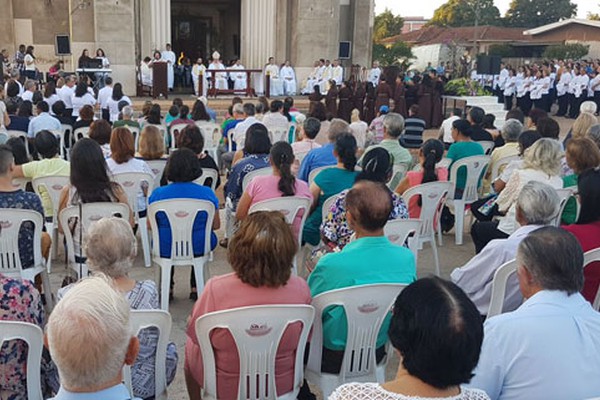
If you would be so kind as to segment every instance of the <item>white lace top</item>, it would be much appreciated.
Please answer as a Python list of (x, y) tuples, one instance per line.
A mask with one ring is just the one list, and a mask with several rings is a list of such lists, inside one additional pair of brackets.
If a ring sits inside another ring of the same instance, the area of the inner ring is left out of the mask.
[[(408, 396), (387, 391), (377, 383), (348, 383), (339, 387), (329, 396), (328, 400), (426, 400), (431, 398)], [(461, 388), (461, 393), (456, 396), (443, 398), (446, 400), (491, 400), (485, 392), (478, 389)]]

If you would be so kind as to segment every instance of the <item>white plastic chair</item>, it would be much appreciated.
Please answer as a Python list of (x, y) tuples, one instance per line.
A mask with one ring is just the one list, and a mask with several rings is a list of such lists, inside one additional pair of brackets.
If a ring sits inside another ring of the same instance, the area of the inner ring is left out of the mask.
[[(154, 384), (155, 382), (155, 399), (160, 400), (167, 399), (167, 388), (166, 367), (167, 347), (169, 343), (169, 337), (172, 327), (172, 319), (170, 314), (163, 310), (132, 310), (130, 314), (130, 324), (132, 328), (132, 334), (138, 335), (141, 330), (148, 328), (158, 328), (158, 339), (155, 357)], [(123, 366), (123, 380), (129, 391), (133, 398), (133, 390), (131, 376), (131, 366)]]
[[(315, 308), (315, 315), (308, 362), (305, 372), (306, 379), (322, 389), (322, 398), (326, 399), (339, 386), (348, 382), (384, 382), (386, 365), (391, 355), (388, 345), (386, 360), (377, 366), (375, 354), (377, 338), (382, 324), (389, 313), (397, 296), (407, 286), (402, 284), (371, 284), (351, 287), (329, 291), (318, 295), (313, 298), (312, 304)], [(324, 310), (331, 306), (343, 306), (346, 315), (348, 330), (344, 356), (339, 375), (321, 372), (323, 337), (322, 320)]]
[(326, 199), (323, 204), (322, 209), (322, 221), (324, 221), (328, 215), (331, 208), (331, 207), (338, 197), (338, 195), (333, 195)]
[(135, 150), (137, 152), (139, 148), (139, 146), (140, 132), (141, 132), (139, 127), (135, 127), (127, 125), (124, 125), (132, 134), (134, 136)]
[(452, 159), (450, 159), (446, 157), (444, 157), (436, 164), (436, 168), (444, 168), (449, 169), (450, 164), (452, 163)]
[(309, 188), (314, 181), (316, 176), (322, 171), (329, 168), (334, 168), (337, 166), (335, 165), (329, 165), (327, 166), (319, 167), (312, 170), (309, 174), (308, 182)]
[(129, 205), (132, 211), (140, 233), (142, 243), (144, 262), (147, 268), (151, 267), (150, 247), (146, 216), (140, 219), (138, 207), (138, 196), (143, 186), (147, 186), (145, 199), (147, 204), (148, 198), (154, 187), (155, 177), (148, 173), (144, 172), (128, 172), (126, 173), (119, 173), (114, 175), (114, 181), (120, 184), (127, 197)]
[(298, 250), (293, 261), (293, 269), (295, 274), (298, 275), (298, 256), (302, 245), (301, 238), (304, 225), (307, 217), (310, 211), (311, 204), (311, 200), (304, 197), (291, 196), (287, 197), (284, 197), (266, 200), (253, 204), (248, 211), (249, 214), (259, 211), (280, 211), (284, 216), (287, 222), (291, 227), (299, 214), (302, 213), (301, 220), (297, 237), (298, 245)]
[(400, 246), (404, 246), (404, 245), (408, 239), (408, 248), (413, 252), (415, 259), (415, 265), (417, 261), (419, 242), (419, 235), (421, 231), (421, 227), (422, 223), (420, 219), (398, 219), (394, 220), (388, 221), (384, 227), (384, 234), (391, 242)]
[[(202, 353), (204, 372), (203, 399), (217, 399), (216, 365), (214, 351), (209, 337), (214, 329), (227, 329), (231, 334), (235, 342), (240, 362), (240, 373), (238, 383), (238, 399), (255, 400), (290, 400), (295, 399), (303, 383), (303, 358), (308, 336), (315, 314), (313, 307), (308, 305), (264, 305), (238, 308), (205, 314), (195, 321), (195, 330)], [(287, 327), (298, 322), (302, 324), (294, 365), (294, 380), (292, 392), (282, 394), (276, 393), (276, 377), (275, 370), (277, 350), (282, 337)]]
[(299, 152), (294, 154), (295, 158), (301, 166), (303, 160), (306, 156), (308, 153), (308, 151), (304, 151), (306, 152)]
[(489, 308), (486, 318), (489, 318), (502, 313), (505, 300), (507, 281), (514, 274), (516, 274), (517, 268), (517, 264), (516, 260), (511, 260), (502, 265), (495, 271), (492, 283), (492, 289)]
[[(214, 216), (216, 211), (213, 202), (195, 199), (176, 199), (174, 200), (165, 200), (152, 203), (148, 205), (148, 217), (150, 221), (152, 232), (152, 260), (161, 267), (161, 309), (168, 311), (169, 289), (171, 268), (182, 266), (192, 266), (194, 271), (198, 293), (202, 292), (204, 285), (204, 278), (208, 271), (205, 271), (211, 251), (211, 234)], [(169, 249), (170, 258), (161, 258), (159, 229), (156, 219), (159, 213), (164, 214), (169, 223), (171, 236), (171, 249)], [(204, 250), (202, 256), (195, 256), (192, 235), (194, 221), (199, 213), (206, 213), (206, 224), (204, 232)]]
[(77, 141), (82, 138), (89, 138), (89, 132), (90, 128), (88, 127), (82, 127), (75, 129), (74, 132), (73, 131), (74, 141)]
[(393, 191), (400, 182), (405, 175), (408, 170), (408, 165), (406, 164), (394, 164), (393, 166), (392, 177), (388, 183), (387, 184), (388, 187)]
[[(600, 248), (596, 248), (588, 251), (584, 253), (584, 268), (594, 262), (600, 262)], [(600, 311), (600, 287), (599, 287), (594, 300), (592, 306), (596, 311)]]
[(492, 166), (492, 168), (490, 178), (490, 182), (494, 182), (500, 175), (504, 168), (513, 161), (519, 160), (521, 158), (517, 155), (512, 155), (514, 156), (509, 156), (503, 157), (496, 161)]
[(272, 175), (273, 171), (272, 167), (264, 167), (266, 168), (262, 168), (256, 169), (250, 172), (245, 175), (242, 181), (242, 190), (245, 191), (248, 185), (249, 185), (253, 178), (257, 176)]
[[(119, 216), (129, 222), (130, 213), (130, 209), (128, 205), (120, 203), (110, 202), (98, 202), (96, 203), (89, 203), (67, 207), (60, 212), (58, 217), (59, 223), (62, 228), (65, 238), (68, 263), (71, 268), (76, 271), (79, 279), (88, 275), (88, 268), (86, 264), (82, 262), (76, 262), (75, 257), (86, 257), (83, 246), (85, 234), (93, 223), (105, 217)], [(82, 235), (80, 249), (80, 254), (76, 254), (73, 234), (80, 236), (80, 232)], [(76, 218), (77, 222), (75, 232), (71, 232), (69, 225), (69, 221)]]
[(200, 130), (203, 136), (204, 140), (204, 150), (211, 154), (216, 161), (218, 156), (217, 151), (218, 145), (221, 135), (220, 130), (220, 126), (214, 122), (200, 121), (196, 121), (196, 124)]
[(227, 131), (228, 150), (229, 152), (233, 152), (233, 138), (235, 131), (235, 129), (233, 128)]
[[(60, 146), (61, 146), (60, 151), (61, 157), (67, 160), (71, 159), (70, 158), (71, 143), (73, 142), (73, 129), (72, 125), (68, 124), (61, 124), (61, 128), (62, 132)], [(68, 133), (69, 142), (67, 143), (65, 139)]]
[(52, 240), (52, 244), (47, 262), (47, 269), (49, 274), (51, 271), (51, 265), (53, 257), (58, 252), (58, 214), (60, 195), (63, 188), (69, 184), (69, 176), (48, 176), (46, 177), (39, 177), (32, 180), (32, 185), (35, 192), (41, 197), (41, 189), (43, 188), (51, 202), (53, 214), (52, 221), (45, 224), (47, 232), (49, 232)]
[(485, 156), (486, 155), (490, 155), (494, 148), (495, 144), (493, 141), (479, 141), (476, 143), (479, 143), (483, 148)]
[(21, 340), (27, 342), (27, 359), (26, 363), (27, 395), (27, 400), (42, 400), (41, 379), (40, 373), (43, 344), (43, 332), (39, 326), (29, 323), (17, 321), (0, 321), (0, 349), (6, 341)]
[(28, 178), (23, 178), (25, 177), (21, 178), (14, 178), (12, 179), (12, 183), (14, 186), (18, 186), (21, 190), (26, 191), (26, 184), (32, 181)]
[(409, 203), (412, 196), (420, 196), (421, 200), (421, 212), (419, 218), (422, 223), (418, 243), (418, 248), (422, 249), (423, 243), (430, 241), (434, 255), (436, 276), (440, 276), (440, 269), (439, 260), (435, 238), (435, 232), (438, 231), (438, 237), (441, 246), (441, 232), (440, 221), (442, 210), (452, 186), (451, 182), (429, 182), (408, 189), (402, 196), (407, 205)]
[(565, 207), (570, 197), (572, 196), (573, 192), (570, 188), (564, 188), (562, 189), (556, 189), (560, 201), (559, 204), (559, 208), (557, 216), (552, 221), (551, 225), (559, 227), (561, 222), (561, 218)]
[(210, 186), (213, 191), (215, 191), (218, 177), (218, 173), (217, 170), (210, 168), (202, 168), (202, 175), (193, 182), (196, 183), (200, 185), (205, 186), (208, 179), (211, 179), (211, 184)]
[[(34, 210), (24, 209), (0, 208), (0, 273), (8, 277), (19, 279), (26, 279), (34, 282), (36, 276), (41, 274), (44, 293), (46, 297), (47, 304), (50, 310), (53, 308), (54, 304), (50, 282), (46, 266), (41, 251), (41, 239), (44, 222), (42, 215)], [(19, 249), (19, 230), (23, 223), (28, 223), (33, 224), (33, 265), (27, 269), (22, 267)]]
[(185, 127), (189, 126), (189, 124), (184, 123), (178, 124), (177, 124), (170, 126), (169, 132), (170, 131), (171, 142), (170, 151), (171, 151), (177, 148), (176, 143), (175, 133), (180, 134)]
[(151, 169), (155, 177), (154, 180), (154, 188), (160, 187), (160, 181), (163, 175), (166, 166), (167, 160), (165, 159), (158, 159), (156, 160), (147, 160), (145, 161)]
[(65, 143), (64, 136), (64, 132), (61, 128), (60, 130), (51, 130), (52, 133), (56, 136), (59, 141), (60, 146), (59, 153), (61, 158), (66, 159), (65, 157), (65, 153), (64, 144)]
[[(453, 184), (453, 188), (448, 197), (448, 203), (454, 208), (455, 220), (455, 241), (456, 245), (462, 245), (463, 241), (464, 219), (467, 206), (479, 199), (478, 190), (480, 186), (480, 179), (484, 174), (490, 160), (490, 156), (473, 156), (466, 157), (456, 161), (452, 166), (450, 173), (450, 180)], [(466, 170), (466, 178), (464, 190), (460, 199), (455, 199), (457, 176), (458, 171), (461, 167)]]
[(16, 137), (20, 137), (24, 141), (26, 150), (27, 158), (30, 159), (30, 155), (27, 136), (27, 132), (16, 130), (7, 130), (6, 132), (9, 138)]
[(277, 142), (282, 141), (288, 142), (289, 127), (289, 123), (288, 125), (274, 126), (269, 126), (268, 129), (269, 138), (273, 144)]

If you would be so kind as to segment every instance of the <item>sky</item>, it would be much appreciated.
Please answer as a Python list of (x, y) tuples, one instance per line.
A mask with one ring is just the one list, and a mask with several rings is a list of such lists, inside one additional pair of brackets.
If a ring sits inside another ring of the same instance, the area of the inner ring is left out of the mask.
[[(446, 0), (429, 0), (413, 2), (409, 2), (405, 0), (375, 0), (375, 10), (376, 14), (384, 11), (386, 7), (392, 10), (396, 14), (403, 16), (423, 16), (427, 18), (431, 18), (435, 9), (446, 2)], [(577, 18), (585, 18), (589, 11), (596, 12), (600, 11), (600, 0), (570, 0), (578, 6), (577, 13)], [(498, 7), (502, 16), (504, 15), (510, 4), (510, 0), (494, 0), (495, 5)], [(545, 0), (536, 0), (540, 2)]]

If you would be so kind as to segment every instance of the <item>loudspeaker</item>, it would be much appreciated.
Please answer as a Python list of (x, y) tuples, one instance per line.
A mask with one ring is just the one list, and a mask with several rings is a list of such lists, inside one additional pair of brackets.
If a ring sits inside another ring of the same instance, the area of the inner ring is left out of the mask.
[(70, 40), (69, 35), (56, 35), (55, 38), (55, 54), (58, 56), (71, 55)]
[(481, 55), (477, 57), (477, 73), (481, 75), (481, 74), (492, 75), (498, 75), (500, 72), (501, 56), (493, 56)]
[(350, 59), (351, 55), (351, 42), (347, 41), (342, 41), (340, 42), (339, 43), (339, 47), (338, 58), (341, 59)]

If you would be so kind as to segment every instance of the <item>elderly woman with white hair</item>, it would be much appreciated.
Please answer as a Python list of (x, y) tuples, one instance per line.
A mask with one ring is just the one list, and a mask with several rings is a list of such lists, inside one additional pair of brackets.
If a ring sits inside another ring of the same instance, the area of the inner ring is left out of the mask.
[[(132, 310), (144, 310), (159, 309), (159, 298), (156, 286), (153, 280), (137, 281), (128, 276), (137, 253), (137, 240), (128, 222), (120, 218), (112, 217), (99, 220), (91, 226), (86, 236), (85, 249), (88, 267), (93, 274), (102, 274), (111, 278), (116, 289), (123, 293)], [(135, 363), (132, 367), (132, 380), (134, 395), (140, 398), (153, 398), (155, 393), (154, 379), (155, 355), (158, 338), (158, 332), (156, 328), (150, 328), (140, 331), (138, 336), (140, 344), (140, 351)], [(176, 346), (171, 341), (167, 348), (166, 370), (167, 374), (167, 384), (171, 383), (175, 376), (178, 358)], [(76, 283), (58, 290), (58, 298), (61, 299)], [(54, 381), (53, 386), (58, 384)]]
[(519, 155), (519, 146), (518, 141), (519, 135), (523, 132), (524, 128), (523, 124), (519, 121), (515, 119), (508, 119), (504, 124), (501, 130), (501, 134), (505, 143), (503, 146), (495, 148), (491, 154), (491, 158), (483, 184), (484, 193), (488, 193), (490, 191), (491, 179), (491, 174), (495, 164), (496, 164), (502, 159), (506, 157), (517, 156)]
[(522, 168), (513, 172), (504, 189), (497, 198), (496, 203), (500, 217), (495, 221), (485, 221), (477, 222), (472, 226), (471, 233), (477, 254), (493, 239), (504, 239), (508, 237), (518, 229), (515, 204), (521, 190), (528, 182), (535, 181), (545, 183), (556, 189), (563, 188), (563, 183), (560, 175), (561, 161), (563, 153), (560, 143), (554, 139), (542, 138), (535, 142), (530, 148), (525, 151)]

